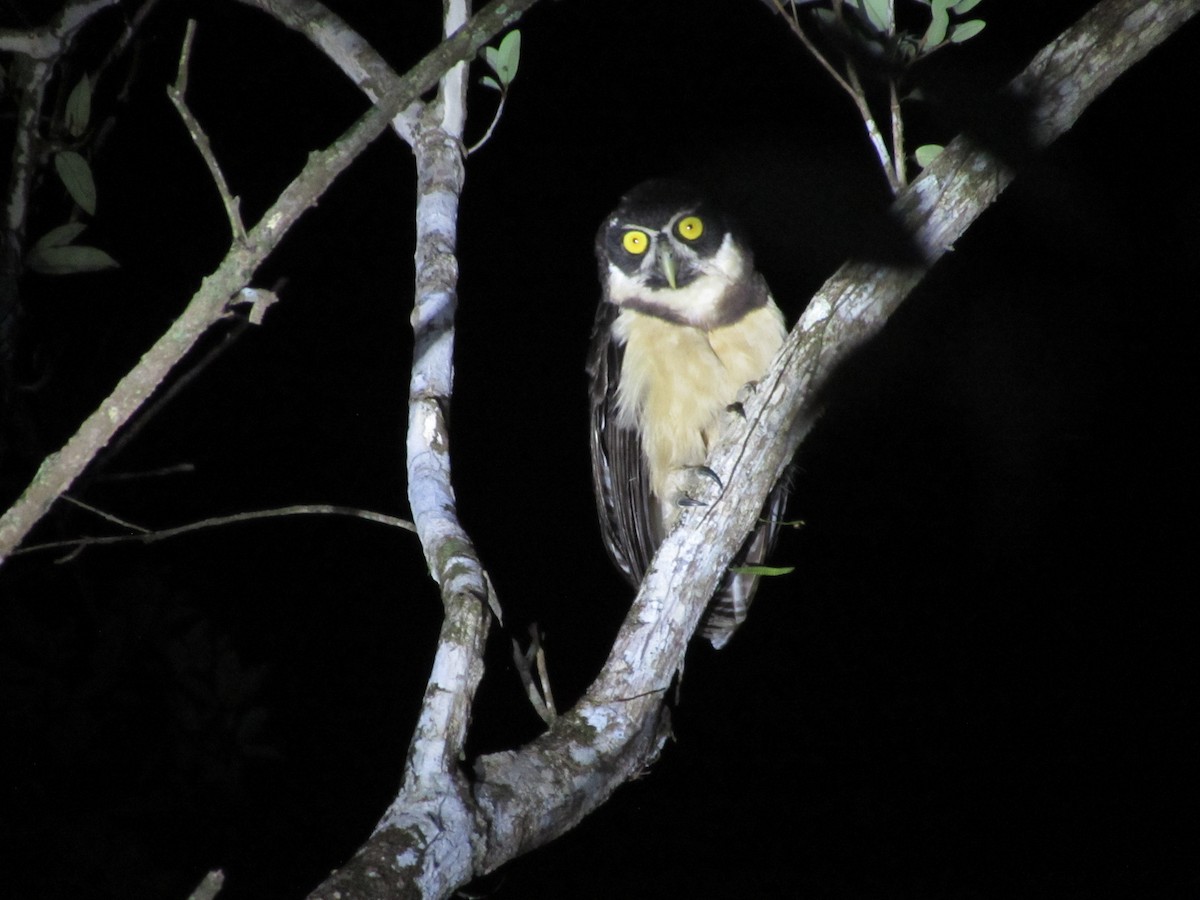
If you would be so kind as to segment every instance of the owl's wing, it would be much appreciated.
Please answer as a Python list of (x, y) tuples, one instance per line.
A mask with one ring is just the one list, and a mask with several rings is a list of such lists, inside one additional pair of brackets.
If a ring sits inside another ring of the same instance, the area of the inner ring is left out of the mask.
[[(725, 576), (708, 608), (700, 633), (717, 649), (722, 648), (745, 619), (758, 586), (759, 576), (729, 571)], [(749, 537), (731, 564), (731, 568), (763, 565), (777, 541), (791, 485), (791, 470), (785, 472), (766, 500), (761, 516), (762, 522)]]
[(662, 521), (650, 489), (648, 469), (636, 429), (620, 426), (617, 411), (617, 392), (625, 349), (613, 337), (613, 323), (620, 310), (609, 302), (600, 302), (594, 324), (587, 365), (590, 386), (591, 452), (593, 485), (602, 535), (610, 557), (634, 587), (639, 585), (662, 538)]

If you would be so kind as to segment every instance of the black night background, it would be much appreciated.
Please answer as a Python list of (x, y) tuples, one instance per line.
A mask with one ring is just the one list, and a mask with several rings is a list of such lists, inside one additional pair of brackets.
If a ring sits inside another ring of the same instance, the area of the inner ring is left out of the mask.
[[(1035, 160), (826, 391), (826, 415), (799, 455), (790, 515), (807, 524), (785, 534), (774, 560), (796, 571), (763, 587), (747, 623), (722, 653), (695, 642), (663, 758), (569, 835), (472, 886), (475, 897), (1182, 897), (1199, 895), (1194, 493), (1200, 202), (1193, 133), (1200, 26), (1194, 21), (1117, 82), (1051, 152)], [(163, 541), (17, 556), (0, 571), (0, 895), (17, 898), (183, 898), (209, 868), (226, 870), (226, 900), (302, 897), (365, 840), (396, 788), (440, 623), (440, 604), (413, 535), (352, 518), (269, 518)], [(469, 159), (460, 220), (461, 279), (452, 446), (460, 514), (497, 586), (509, 630), (494, 629), (470, 750), (510, 748), (539, 733), (511, 662), (509, 635), (539, 623), (559, 706), (571, 704), (598, 671), (630, 597), (601, 546), (589, 485), (584, 355), (598, 292), (592, 243), (597, 225), (625, 190), (649, 176), (686, 174), (709, 185), (740, 218), (789, 324), (843, 259), (884, 252), (887, 190), (853, 107), (761, 1), (544, 0), (522, 21), (522, 65), (493, 139)], [(146, 528), (299, 503), (330, 503), (407, 515), (403, 461), (413, 267), (413, 170), (407, 146), (388, 133), (345, 173), (254, 280), (281, 293), (262, 326), (219, 329), (190, 361), (228, 342), (221, 353), (74, 487), (73, 497)], [(23, 279), (14, 382), (5, 391), (0, 487), (5, 507), (175, 316), (228, 247), (228, 224), (204, 166), (167, 98), (188, 15), (199, 19), (188, 96), (251, 223), (298, 170), (366, 108), (366, 100), (306, 40), (237, 2), (163, 2), (143, 29), (126, 99), (114, 99), (129, 59), (98, 89), (96, 116), (115, 118), (95, 165), (100, 204), (86, 236), (122, 263), (113, 273)], [(983, 2), (984, 33), (921, 67), (932, 101), (913, 108), (913, 144), (948, 141), (966, 123), (1012, 139), (1022, 127), (993, 95), (1091, 2)], [(437, 42), (441, 4), (328, 0), (400, 72)], [(79, 507), (60, 502), (26, 545), (120, 530)], [(36, 191), (31, 235), (61, 222), (69, 205), (50, 179)], [(106, 13), (87, 33), (80, 58), (92, 65), (111, 42), (118, 17)], [(496, 95), (472, 88), (469, 134), (486, 129)], [(0, 0), (0, 28), (43, 19), (25, 3)], [(13, 100), (0, 96), (2, 159), (10, 160)], [(185, 464), (191, 470), (134, 479), (126, 476)]]

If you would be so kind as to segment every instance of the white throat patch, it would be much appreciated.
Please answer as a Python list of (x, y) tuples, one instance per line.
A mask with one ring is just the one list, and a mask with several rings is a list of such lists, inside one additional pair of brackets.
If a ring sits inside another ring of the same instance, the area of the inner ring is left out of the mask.
[[(735, 246), (731, 235), (726, 235), (716, 254), (707, 260), (698, 259), (690, 249), (673, 241), (673, 247), (682, 260), (686, 259), (689, 265), (700, 270), (701, 274), (686, 286), (676, 289), (665, 288), (655, 289), (648, 287), (641, 281), (626, 274), (610, 262), (608, 266), (609, 293), (610, 301), (621, 307), (628, 301), (635, 301), (644, 308), (660, 307), (672, 317), (704, 329), (719, 319), (720, 305), (727, 289), (742, 277), (744, 268), (742, 255)], [(638, 274), (644, 273), (657, 264), (655, 248), (651, 248)], [(668, 236), (660, 233), (656, 240), (667, 240)]]

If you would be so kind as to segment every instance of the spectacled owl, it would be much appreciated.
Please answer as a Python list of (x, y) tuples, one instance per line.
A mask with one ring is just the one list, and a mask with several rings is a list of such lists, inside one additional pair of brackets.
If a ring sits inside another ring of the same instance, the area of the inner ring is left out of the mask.
[[(590, 381), (591, 453), (594, 490), (603, 537), (610, 557), (632, 585), (638, 587), (658, 546), (677, 522), (682, 507), (698, 503), (688, 492), (698, 473), (714, 474), (704, 464), (743, 388), (762, 377), (787, 334), (782, 314), (754, 265), (753, 256), (728, 219), (689, 184), (670, 180), (651, 180), (629, 191), (599, 229), (595, 245), (603, 291), (592, 334), (587, 370)], [(716, 647), (722, 647), (744, 619), (758, 582), (755, 575), (729, 572), (707, 611), (701, 633)], [(761, 564), (774, 543), (787, 492), (786, 479), (771, 491), (759, 525), (735, 559), (736, 566)]]

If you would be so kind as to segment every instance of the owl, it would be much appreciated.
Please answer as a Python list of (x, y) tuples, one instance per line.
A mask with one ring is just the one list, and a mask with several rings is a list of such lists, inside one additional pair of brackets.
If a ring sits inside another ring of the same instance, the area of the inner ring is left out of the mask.
[[(720, 480), (705, 464), (743, 390), (764, 375), (786, 335), (784, 320), (755, 264), (751, 252), (726, 216), (689, 184), (671, 180), (650, 180), (629, 191), (600, 227), (595, 244), (602, 290), (588, 354), (593, 485), (602, 534), (610, 557), (631, 584), (638, 587), (659, 544), (675, 525), (683, 508), (698, 504), (697, 477)], [(758, 582), (755, 574), (728, 572), (707, 611), (701, 632), (716, 647), (722, 647), (745, 618)], [(775, 542), (787, 493), (786, 478), (771, 491), (758, 526), (735, 559), (735, 567), (761, 564)]]

